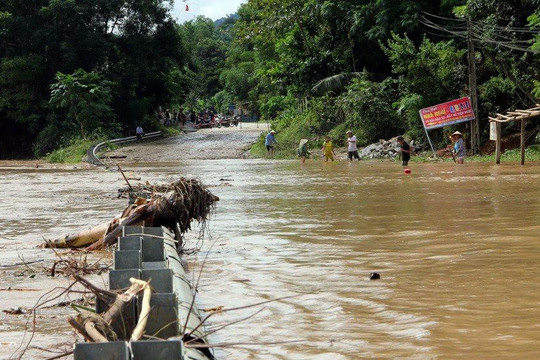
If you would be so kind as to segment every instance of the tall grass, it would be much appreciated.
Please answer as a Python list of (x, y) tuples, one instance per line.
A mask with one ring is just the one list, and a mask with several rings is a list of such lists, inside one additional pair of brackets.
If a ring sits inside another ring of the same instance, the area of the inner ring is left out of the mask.
[(88, 150), (96, 141), (88, 140), (77, 139), (72, 141), (70, 145), (64, 148), (58, 149), (54, 151), (44, 158), (50, 163), (76, 163), (81, 162), (83, 158), (86, 154)]

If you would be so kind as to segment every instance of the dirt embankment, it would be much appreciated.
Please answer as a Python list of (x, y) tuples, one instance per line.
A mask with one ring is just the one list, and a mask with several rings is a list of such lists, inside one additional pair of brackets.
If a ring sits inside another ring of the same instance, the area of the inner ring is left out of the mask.
[(138, 162), (171, 162), (183, 160), (230, 159), (248, 157), (248, 149), (266, 129), (265, 125), (252, 123), (245, 123), (236, 127), (203, 129), (178, 136), (170, 137), (161, 140), (130, 144), (113, 151), (107, 152), (106, 156), (115, 158), (115, 161)]

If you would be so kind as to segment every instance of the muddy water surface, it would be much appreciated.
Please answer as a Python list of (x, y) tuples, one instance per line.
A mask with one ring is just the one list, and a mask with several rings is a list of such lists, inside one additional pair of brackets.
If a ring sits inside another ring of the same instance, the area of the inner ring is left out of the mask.
[[(168, 181), (180, 175), (199, 177), (221, 198), (210, 226), (211, 239), (206, 238), (203, 252), (188, 259), (195, 278), (206, 251), (209, 255), (201, 277), (198, 296), (200, 308), (238, 307), (289, 295), (301, 296), (211, 317), (209, 326), (214, 328), (260, 311), (256, 316), (215, 333), (212, 343), (242, 343), (304, 340), (304, 343), (219, 349), (221, 359), (352, 359), (371, 358), (446, 359), (450, 358), (535, 359), (540, 351), (540, 267), (540, 164), (515, 165), (467, 164), (459, 168), (451, 164), (412, 164), (412, 175), (404, 175), (399, 164), (367, 162), (356, 163), (308, 161), (305, 167), (294, 161), (234, 160), (207, 160), (169, 163), (126, 164), (136, 175), (150, 181)], [(28, 259), (49, 257), (30, 248), (44, 237), (51, 238), (109, 218), (121, 210), (125, 200), (114, 200), (116, 190), (121, 184), (117, 173), (100, 171), (9, 169), (0, 170), (3, 212), (0, 216), (0, 245), (3, 265), (20, 261), (16, 249)], [(20, 335), (22, 318), (1, 314), (0, 319), (0, 356), (10, 353)], [(43, 276), (23, 281), (2, 268), (0, 287), (25, 286), (40, 289), (52, 281)], [(0, 308), (12, 307), (13, 291), (0, 291)], [(46, 344), (59, 340), (42, 332), (39, 340)], [(56, 323), (67, 334), (62, 318), (51, 318), (47, 323)], [(381, 274), (381, 280), (369, 281), (369, 273), (375, 271)], [(36, 295), (25, 293), (17, 297), (30, 298)], [(195, 235), (188, 240), (195, 246)]]

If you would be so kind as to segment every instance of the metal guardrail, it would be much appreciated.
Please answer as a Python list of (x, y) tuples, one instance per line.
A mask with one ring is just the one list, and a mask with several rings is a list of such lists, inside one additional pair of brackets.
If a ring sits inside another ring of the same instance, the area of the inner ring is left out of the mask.
[[(87, 157), (86, 161), (92, 164), (101, 166), (105, 166), (98, 157), (96, 153), (107, 145), (110, 144), (120, 144), (132, 142), (139, 140), (136, 136), (129, 136), (131, 137), (119, 138), (110, 140), (99, 143), (95, 145), (87, 151)], [(159, 131), (144, 134), (143, 139), (150, 139), (159, 137), (163, 136), (161, 131)]]

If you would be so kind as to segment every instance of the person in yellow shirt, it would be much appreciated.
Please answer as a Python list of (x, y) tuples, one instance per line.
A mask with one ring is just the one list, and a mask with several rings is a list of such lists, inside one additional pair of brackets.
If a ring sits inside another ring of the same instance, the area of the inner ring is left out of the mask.
[(326, 136), (325, 141), (323, 145), (322, 150), (326, 160), (327, 162), (330, 158), (331, 161), (334, 161), (334, 150), (333, 145), (329, 136)]

